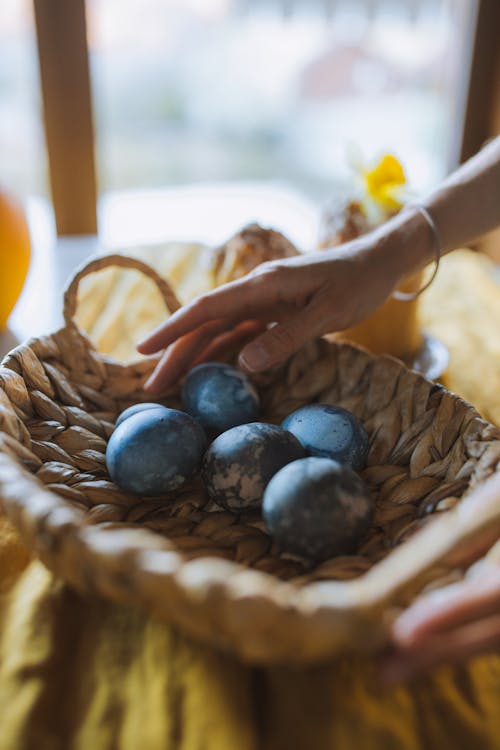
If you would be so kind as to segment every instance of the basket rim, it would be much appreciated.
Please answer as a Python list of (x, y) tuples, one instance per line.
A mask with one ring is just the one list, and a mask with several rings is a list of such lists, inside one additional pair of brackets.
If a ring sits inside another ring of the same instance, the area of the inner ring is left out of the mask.
[[(435, 519), (354, 580), (309, 582), (301, 587), (233, 561), (207, 556), (185, 561), (173, 542), (146, 528), (129, 528), (123, 524), (92, 525), (85, 521), (85, 514), (43, 484), (20, 463), (2, 431), (0, 435), (0, 504), (22, 537), (48, 567), (82, 591), (91, 591), (122, 602), (140, 603), (164, 619), (172, 619), (195, 637), (207, 640), (202, 616), (209, 617), (212, 625), (217, 611), (227, 618), (231, 609), (241, 608), (250, 623), (255, 612), (264, 621), (261, 633), (248, 648), (241, 644), (241, 618), (228, 617), (233, 624), (221, 637), (219, 645), (236, 651), (254, 663), (290, 661), (290, 648), (284, 653), (275, 645), (271, 651), (266, 645), (269, 629), (293, 627), (295, 634), (296, 658), (297, 662), (322, 660), (328, 653), (328, 629), (333, 627), (337, 638), (348, 640), (347, 630), (368, 622), (373, 630), (372, 639), (367, 639), (366, 648), (378, 647), (387, 641), (387, 624), (380, 621), (381, 610), (435, 565), (456, 552), (464, 540), (500, 521), (500, 511), (482, 516), (464, 510), (467, 502)], [(354, 349), (373, 359), (394, 361), (401, 371), (412, 372), (413, 377), (431, 382), (418, 373), (410, 371), (401, 361), (387, 355), (375, 356), (358, 347), (344, 341), (328, 341), (328, 347)], [(431, 385), (450, 395), (471, 411), (483, 430), (492, 428), (469, 403), (440, 385)], [(41, 339), (34, 338), (15, 348), (0, 366), (0, 388), (2, 392), (1, 374), (8, 368), (8, 358), (32, 346)], [(130, 366), (96, 353), (101, 360), (121, 369)], [(317, 643), (307, 643), (306, 634), (316, 631), (321, 635)], [(158, 589), (165, 587), (169, 604), (157, 600)], [(102, 567), (94, 581), (92, 575), (97, 559)], [(43, 339), (56, 337), (67, 328), (63, 328)], [(129, 590), (127, 578), (134, 582), (133, 595)], [(195, 619), (189, 614), (193, 609), (201, 615)], [(76, 555), (80, 564), (68, 564)], [(177, 609), (172, 618), (172, 602)], [(144, 366), (152, 367), (149, 357)], [(215, 641), (211, 628), (210, 641)]]

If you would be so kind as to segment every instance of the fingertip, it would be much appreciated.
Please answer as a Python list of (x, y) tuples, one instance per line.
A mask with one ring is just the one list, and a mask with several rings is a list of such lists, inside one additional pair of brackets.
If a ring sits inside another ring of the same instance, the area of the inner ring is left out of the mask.
[(143, 385), (143, 390), (147, 393), (154, 395), (159, 395), (159, 390), (157, 385), (156, 380), (152, 375)]
[(171, 385), (164, 366), (164, 363), (161, 359), (151, 374), (145, 382), (143, 388), (145, 392), (153, 396), (159, 396)]
[(171, 327), (173, 320), (173, 315), (167, 321), (158, 326), (141, 339), (136, 344), (136, 348), (139, 353), (147, 355), (153, 354), (165, 348), (171, 343), (173, 333)]
[(428, 623), (429, 614), (427, 609), (423, 609), (415, 604), (414, 608), (403, 612), (399, 615), (392, 624), (391, 632), (393, 640), (399, 647), (409, 648), (418, 643), (425, 634), (428, 629), (429, 621)]
[(430, 635), (440, 631), (446, 623), (453, 620), (457, 605), (461, 605), (460, 590), (455, 583), (444, 588), (433, 591), (415, 603), (407, 610), (402, 612), (392, 625), (392, 633), (394, 641), (402, 647), (408, 648), (419, 644)]
[(148, 355), (154, 353), (149, 347), (147, 341), (141, 341), (136, 344), (136, 351), (139, 353), (144, 355)]
[(157, 331), (153, 331), (152, 333), (138, 341), (136, 344), (136, 350), (140, 353), (146, 355), (150, 355), (155, 353), (164, 346), (159, 346), (157, 342)]
[(270, 366), (271, 362), (271, 358), (267, 349), (261, 344), (257, 342), (252, 342), (241, 351), (238, 358), (238, 363), (242, 369), (250, 373), (255, 373), (260, 372)]
[(441, 624), (441, 619), (427, 610), (424, 611), (420, 610), (413, 612), (405, 612), (392, 624), (392, 638), (394, 643), (401, 649), (410, 650), (418, 647), (430, 637), (439, 633)]

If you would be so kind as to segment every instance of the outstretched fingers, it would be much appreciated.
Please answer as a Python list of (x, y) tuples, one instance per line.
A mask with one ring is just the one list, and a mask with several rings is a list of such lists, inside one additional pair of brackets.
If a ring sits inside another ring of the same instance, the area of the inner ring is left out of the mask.
[(478, 577), (472, 577), (431, 593), (419, 600), (400, 615), (393, 626), (393, 637), (396, 644), (408, 646), (420, 642), (432, 633), (443, 632), (481, 618), (500, 613), (500, 568), (495, 566)]
[(380, 677), (387, 686), (415, 677), (436, 667), (443, 664), (456, 664), (464, 662), (473, 657), (493, 650), (497, 650), (500, 645), (500, 614), (496, 614), (462, 626), (449, 632), (431, 633), (422, 643), (406, 648), (397, 650), (384, 659), (380, 668)]
[(145, 338), (138, 343), (137, 348), (139, 352), (146, 355), (154, 353), (168, 346), (178, 339), (193, 331), (202, 325), (215, 320), (224, 319), (236, 322), (261, 317), (262, 311), (278, 301), (276, 289), (274, 283), (263, 283), (263, 275), (244, 278), (224, 285), (213, 291), (199, 297), (176, 312), (161, 325)]
[(402, 613), (392, 626), (393, 649), (381, 662), (381, 677), (387, 685), (410, 678), (441, 664), (457, 663), (500, 645), (500, 568), (492, 566), (489, 570), (458, 583), (453, 584), (424, 596)]
[(227, 331), (232, 325), (226, 321), (215, 320), (205, 324), (185, 335), (169, 345), (149, 378), (144, 385), (144, 389), (151, 394), (160, 394), (173, 384), (185, 372), (200, 353), (205, 350), (208, 344), (223, 331)]

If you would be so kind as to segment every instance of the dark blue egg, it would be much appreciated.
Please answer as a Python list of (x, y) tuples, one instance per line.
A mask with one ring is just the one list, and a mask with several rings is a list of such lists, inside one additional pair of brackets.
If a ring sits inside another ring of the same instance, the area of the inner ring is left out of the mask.
[(254, 421), (258, 418), (259, 410), (259, 397), (252, 383), (244, 373), (226, 364), (215, 362), (207, 362), (199, 365), (191, 370), (185, 378), (182, 391), (183, 404), (186, 411), (196, 418), (208, 433), (215, 436), (232, 427), (245, 423)]
[(282, 424), (283, 428), (293, 433), (308, 452), (314, 456), (331, 458), (349, 466), (354, 470), (358, 471), (365, 467), (369, 446), (368, 436), (362, 423), (350, 412), (340, 407), (326, 404), (313, 404), (300, 408), (285, 418)]
[(314, 457), (309, 457), (288, 464), (273, 477), (265, 490), (263, 502), (263, 516), (267, 529), (282, 549), (318, 561), (355, 551), (370, 527), (373, 518), (374, 506), (364, 481), (350, 468), (331, 459)]
[(233, 511), (246, 507), (260, 505), (265, 487), (276, 472), (288, 463), (304, 456), (305, 451), (293, 435), (279, 427), (265, 423), (256, 422), (234, 427), (216, 438), (205, 455), (202, 466), (202, 474), (209, 496), (219, 505)]
[(152, 409), (163, 409), (167, 408), (160, 404), (151, 402), (145, 402), (143, 403), (138, 403), (129, 407), (122, 412), (118, 417), (115, 424), (115, 429), (124, 421), (135, 414), (144, 411)]
[(106, 461), (109, 473), (114, 482), (124, 490), (143, 496), (159, 496), (176, 489), (198, 471), (207, 443), (205, 433), (197, 421), (183, 411), (165, 408), (159, 409), (150, 409), (139, 412), (129, 417), (116, 428), (109, 439), (106, 452)]

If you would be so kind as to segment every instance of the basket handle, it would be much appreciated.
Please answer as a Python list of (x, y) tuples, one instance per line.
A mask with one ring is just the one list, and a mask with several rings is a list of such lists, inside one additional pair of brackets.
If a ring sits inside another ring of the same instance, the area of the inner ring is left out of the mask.
[(119, 254), (110, 254), (95, 258), (81, 266), (75, 273), (64, 292), (63, 315), (67, 327), (79, 329), (74, 320), (77, 304), (77, 294), (80, 281), (86, 276), (108, 267), (114, 266), (124, 268), (129, 268), (139, 271), (151, 279), (156, 285), (160, 292), (167, 309), (171, 314), (180, 308), (181, 304), (169, 283), (155, 271), (152, 267), (136, 258)]

